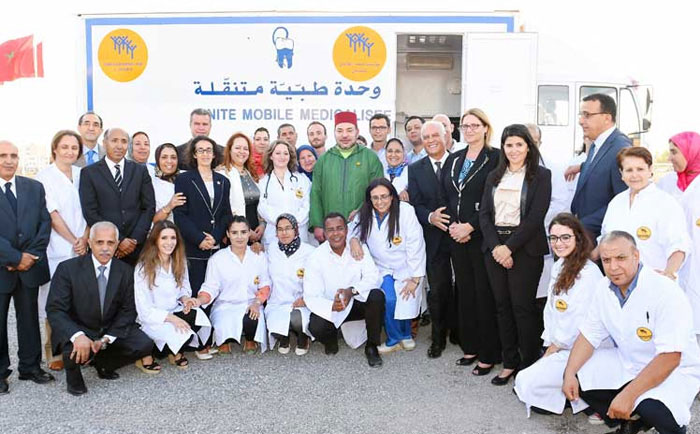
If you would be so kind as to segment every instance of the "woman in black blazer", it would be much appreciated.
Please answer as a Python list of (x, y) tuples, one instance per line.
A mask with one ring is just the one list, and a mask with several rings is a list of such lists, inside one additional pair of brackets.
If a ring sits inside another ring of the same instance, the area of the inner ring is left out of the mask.
[(487, 375), (500, 359), (500, 350), (494, 296), (490, 287), (481, 249), (483, 237), (480, 230), (479, 219), (479, 209), (487, 176), (498, 164), (500, 151), (489, 146), (492, 130), (488, 117), (482, 110), (473, 107), (462, 115), (460, 128), (468, 144), (467, 148), (451, 154), (445, 162), (442, 180), (442, 186), (447, 203), (451, 221), (448, 232), (450, 236), (450, 254), (455, 276), (459, 340), (463, 355), (456, 363), (460, 366), (468, 366), (479, 360), (472, 372), (475, 375)]
[(484, 239), (482, 248), (485, 254), (485, 264), (496, 302), (498, 326), (503, 352), (503, 370), (491, 380), (493, 385), (504, 385), (520, 369), (526, 368), (537, 360), (541, 346), (542, 318), (535, 304), (537, 287), (543, 266), (543, 256), (549, 252), (544, 225), (544, 219), (549, 206), (551, 194), (551, 174), (549, 170), (539, 165), (540, 154), (526, 127), (517, 124), (506, 127), (502, 133), (500, 159), (497, 167), (487, 178), (479, 213), (479, 219)]
[(207, 263), (210, 257), (226, 244), (224, 238), (228, 222), (233, 218), (229, 201), (230, 183), (225, 176), (212, 170), (219, 164), (214, 153), (215, 142), (207, 137), (199, 136), (193, 139), (189, 159), (197, 168), (180, 174), (175, 180), (175, 193), (183, 193), (186, 200), (184, 204), (174, 209), (174, 220), (183, 236), (188, 262), (188, 273), (193, 298), (196, 296), (205, 278)]

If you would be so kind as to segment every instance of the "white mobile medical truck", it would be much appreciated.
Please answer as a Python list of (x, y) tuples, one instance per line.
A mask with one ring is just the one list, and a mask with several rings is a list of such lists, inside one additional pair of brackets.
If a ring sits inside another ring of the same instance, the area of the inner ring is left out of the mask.
[[(374, 113), (385, 113), (393, 120), (393, 135), (404, 137), (403, 123), (410, 114), (426, 117), (445, 112), (457, 125), (461, 113), (474, 106), (485, 110), (494, 125), (493, 145), (498, 146), (501, 128), (511, 123), (537, 123), (543, 131), (546, 159), (568, 162), (583, 142), (577, 117), (579, 101), (588, 94), (605, 91), (619, 103), (618, 123), (623, 132), (640, 141), (650, 126), (651, 89), (611, 74), (594, 76), (575, 62), (556, 62), (562, 53), (538, 53), (538, 34), (521, 32), (517, 13), (351, 13), (253, 12), (247, 13), (81, 16), (85, 37), (85, 61), (79, 72), (84, 93), (80, 109), (97, 111), (113, 125), (123, 125), (149, 132), (153, 144), (167, 142), (182, 143), (189, 138), (188, 115), (192, 109), (200, 107), (211, 110), (213, 121), (212, 138), (223, 144), (233, 132), (241, 130), (249, 135), (260, 126), (268, 127), (274, 139), (276, 127), (285, 122), (296, 126), (300, 145), (306, 141), (305, 127), (313, 120), (325, 123), (332, 143), (333, 114), (343, 109), (357, 112), (362, 134), (368, 137), (368, 120)], [(553, 58), (556, 69), (543, 64), (542, 57)]]

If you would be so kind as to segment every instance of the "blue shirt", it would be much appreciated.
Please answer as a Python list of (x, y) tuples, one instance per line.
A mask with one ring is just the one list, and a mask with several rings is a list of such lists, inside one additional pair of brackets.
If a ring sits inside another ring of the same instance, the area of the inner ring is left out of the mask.
[(640, 272), (643, 266), (644, 265), (640, 262), (637, 272), (633, 280), (628, 287), (626, 293), (626, 298), (622, 293), (621, 289), (616, 285), (611, 282), (609, 287), (618, 299), (621, 307), (625, 306), (624, 305), (630, 297), (632, 292), (636, 288)]

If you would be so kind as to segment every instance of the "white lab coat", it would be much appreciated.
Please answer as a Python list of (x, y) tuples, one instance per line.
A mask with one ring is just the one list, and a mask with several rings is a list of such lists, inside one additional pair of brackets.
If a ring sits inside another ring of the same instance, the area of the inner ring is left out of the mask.
[[(205, 280), (200, 290), (211, 296), (213, 305), (210, 316), (211, 322), (214, 328), (214, 338), (216, 345), (222, 345), (227, 339), (233, 339), (240, 343), (243, 330), (243, 319), (248, 307), (254, 300), (259, 289), (271, 285), (267, 267), (267, 260), (265, 254), (256, 254), (248, 247), (242, 261), (232, 252), (231, 248), (222, 249), (211, 257), (208, 262)], [(260, 343), (262, 353), (267, 349), (266, 327), (264, 311), (261, 305), (254, 341)]]
[[(163, 180), (156, 177), (152, 179), (155, 196), (156, 204), (155, 210), (156, 212), (168, 205), (174, 194), (174, 184)], [(167, 219), (173, 223), (173, 213), (171, 212)]]
[(275, 333), (279, 335), (288, 336), (291, 312), (295, 309), (300, 311), (302, 320), (302, 331), (311, 337), (308, 327), (311, 311), (306, 307), (292, 308), (293, 302), (299, 298), (303, 297), (303, 284), (307, 258), (313, 253), (314, 248), (302, 242), (298, 250), (289, 257), (276, 246), (271, 246), (267, 253), (270, 278), (272, 282), (272, 290), (265, 309), (265, 314), (268, 330), (268, 336), (270, 349), (274, 347), (276, 340), (271, 333)]
[[(422, 228), (416, 217), (414, 209), (411, 205), (405, 202), (400, 202), (399, 213), (399, 231), (391, 242), (387, 240), (389, 224), (387, 216), (379, 229), (376, 217), (373, 212), (371, 229), (367, 240), (366, 245), (379, 272), (380, 279), (389, 274), (396, 280), (395, 287), (397, 298), (394, 318), (398, 320), (413, 319), (420, 315), (423, 295), (419, 285), (415, 298), (403, 299), (398, 293), (405, 285), (404, 280), (414, 277), (424, 277), (426, 273), (426, 254)], [(352, 237), (360, 238), (359, 216), (350, 224)]]
[(580, 329), (581, 333), (596, 349), (605, 338), (611, 337), (617, 346), (613, 351), (617, 357), (611, 357), (598, 369), (587, 372), (579, 371), (578, 376), (582, 390), (616, 390), (636, 377), (659, 353), (682, 352), (680, 363), (662, 383), (640, 395), (635, 402), (635, 408), (644, 399), (655, 399), (667, 406), (680, 426), (688, 425), (690, 418), (690, 407), (700, 387), (700, 352), (692, 326), (692, 313), (686, 296), (678, 285), (670, 279), (655, 272), (651, 267), (644, 265), (640, 271), (636, 287), (629, 295), (624, 307), (620, 307), (619, 300), (609, 286), (610, 282), (606, 278), (598, 282), (587, 316)]
[(195, 325), (201, 327), (196, 334), (192, 329), (187, 333), (178, 332), (173, 324), (165, 321), (168, 314), (183, 311), (183, 306), (179, 300), (183, 297), (191, 297), (191, 290), (187, 270), (185, 270), (182, 286), (178, 286), (174, 275), (170, 269), (166, 270), (159, 267), (156, 273), (153, 288), (149, 288), (147, 279), (144, 274), (142, 265), (138, 265), (134, 273), (134, 298), (137, 315), (137, 321), (141, 326), (141, 330), (153, 340), (158, 349), (162, 351), (166, 344), (173, 353), (179, 353), (184, 345), (194, 336), (191, 347), (196, 347), (208, 340), (211, 333), (211, 324), (204, 311), (196, 307)]
[(656, 182), (657, 187), (662, 190), (668, 193), (676, 199), (680, 204), (684, 192), (677, 186), (677, 181), (678, 179), (677, 172), (673, 171), (664, 176)]
[[(391, 182), (394, 187), (399, 194), (408, 188), (408, 166), (405, 166), (400, 175), (396, 177)], [(388, 173), (386, 172), (386, 168), (384, 168), (384, 175), (385, 179), (390, 180)]]
[[(69, 230), (77, 237), (83, 236), (87, 225), (83, 216), (79, 194), (79, 180), (81, 168), (72, 166), (72, 182), (52, 163), (37, 174), (35, 179), (44, 185), (46, 200), (46, 206), (49, 213), (57, 211), (66, 224)], [(52, 229), (46, 252), (51, 277), (53, 275), (59, 263), (76, 256), (73, 250), (73, 245), (56, 231)], [(41, 320), (46, 318), (45, 308), (50, 286), (50, 281), (39, 287), (38, 310)]]
[(640, 260), (647, 267), (651, 269), (664, 270), (668, 259), (674, 251), (683, 251), (688, 257), (691, 248), (683, 215), (683, 210), (673, 197), (661, 190), (655, 184), (651, 183), (646, 187), (638, 192), (630, 208), (630, 190), (628, 189), (615, 196), (609, 203), (601, 228), (601, 237), (614, 230), (620, 230), (625, 231), (634, 236), (640, 253)]
[(311, 183), (305, 175), (298, 173), (292, 173), (286, 170), (284, 177), (284, 188), (279, 182), (274, 174), (265, 175), (257, 184), (260, 191), (260, 199), (258, 207), (258, 214), (266, 221), (267, 225), (262, 239), (266, 250), (271, 243), (277, 242), (276, 233), (276, 220), (279, 215), (285, 213), (292, 214), (297, 220), (299, 227), (299, 232), (302, 242), (306, 242), (308, 237), (308, 224), (309, 216)]
[(686, 227), (693, 247), (692, 252), (685, 263), (679, 274), (679, 282), (689, 299), (693, 312), (693, 316), (694, 330), (696, 334), (700, 334), (700, 177), (696, 177), (683, 193), (680, 200), (683, 208), (686, 221)]
[[(324, 242), (314, 250), (307, 260), (303, 286), (305, 303), (311, 312), (334, 324), (336, 328), (342, 327), (343, 337), (350, 347), (356, 348), (363, 344), (367, 338), (364, 321), (354, 321), (343, 324), (351, 310), (355, 299), (365, 303), (371, 290), (380, 287), (380, 281), (379, 272), (366, 246), (363, 246), (364, 256), (361, 262), (353, 259), (348, 245), (341, 256), (333, 252), (329, 242)], [(360, 293), (352, 298), (345, 309), (339, 312), (331, 311), (337, 289), (353, 287)]]
[[(558, 295), (554, 295), (554, 286), (564, 263), (564, 259), (559, 259), (553, 266), (544, 314), (544, 330), (542, 337), (545, 346), (555, 345), (560, 348), (558, 352), (540, 359), (534, 364), (519, 373), (515, 381), (515, 390), (520, 400), (524, 402), (529, 416), (531, 405), (560, 415), (564, 410), (566, 399), (562, 391), (563, 373), (573, 344), (579, 334), (579, 327), (585, 319), (596, 285), (603, 277), (597, 265), (589, 260), (579, 274), (572, 288)], [(573, 413), (586, 409), (587, 404), (580, 400), (572, 403)]]

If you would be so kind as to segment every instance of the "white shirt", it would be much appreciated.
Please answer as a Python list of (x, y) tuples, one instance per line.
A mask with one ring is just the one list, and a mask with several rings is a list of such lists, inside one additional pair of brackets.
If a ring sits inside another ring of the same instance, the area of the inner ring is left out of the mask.
[(467, 143), (462, 142), (454, 140), (452, 142), (452, 147), (450, 150), (451, 153), (457, 152), (459, 151), (467, 148)]
[(211, 296), (210, 304), (214, 302), (219, 303), (251, 303), (259, 289), (270, 285), (270, 279), (268, 273), (266, 257), (264, 253), (256, 254), (248, 246), (242, 262), (230, 248), (222, 249), (213, 255), (208, 262), (205, 280), (199, 292), (205, 292)]
[(120, 172), (123, 179), (124, 176), (125, 158), (116, 163), (111, 160), (112, 159), (106, 158), (105, 157), (105, 161), (112, 175), (112, 178), (114, 178), (116, 174), (116, 166), (119, 166)]
[[(107, 283), (109, 280), (109, 274), (111, 270), (111, 265), (112, 259), (106, 264), (102, 265), (92, 253), (91, 256), (96, 277), (99, 277), (100, 273), (99, 267), (104, 266), (106, 267), (104, 274), (107, 279)], [(76, 338), (80, 336), (86, 334), (82, 331), (78, 331), (73, 335), (71, 336), (70, 340), (73, 344)], [(109, 343), (112, 344), (117, 338), (113, 336), (104, 334), (106, 335), (102, 336), (107, 338)]]
[(630, 189), (624, 190), (613, 198), (609, 204), (601, 226), (601, 236), (614, 230), (622, 230), (629, 233), (635, 238), (640, 254), (640, 260), (651, 269), (665, 270), (668, 258), (676, 251), (683, 251), (687, 257), (692, 248), (690, 244), (683, 212), (681, 207), (672, 196), (656, 187), (655, 183), (650, 183), (647, 187), (639, 191), (630, 208)]
[(616, 127), (614, 124), (613, 126), (603, 132), (594, 140), (595, 148), (594, 153), (591, 159), (592, 162), (593, 160), (607, 139), (612, 133)]
[(433, 157), (429, 156), (428, 157), (430, 161), (434, 172), (437, 170), (436, 162), (437, 164), (438, 160), (441, 164), (441, 169), (445, 168), (444, 167), (444, 164), (449, 155), (449, 151), (445, 151), (441, 159), (439, 160), (434, 159)]
[(6, 189), (5, 185), (9, 182), (10, 183), (11, 183), (10, 189), (17, 199), (16, 178), (14, 174), (11, 179), (7, 181), (4, 179), (0, 178), (0, 187), (2, 191), (3, 195), (5, 193)]

